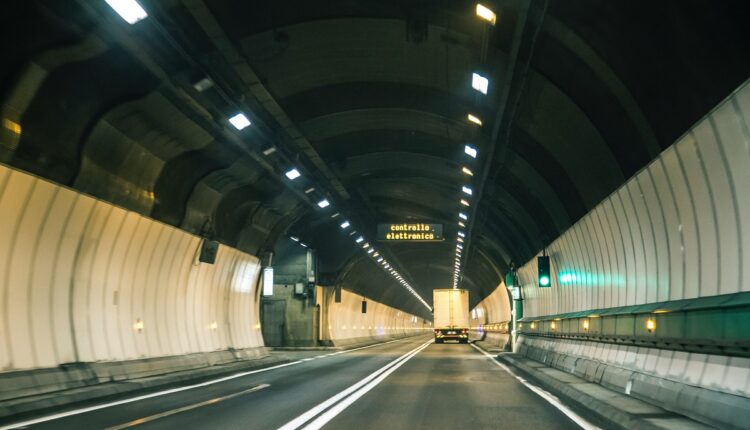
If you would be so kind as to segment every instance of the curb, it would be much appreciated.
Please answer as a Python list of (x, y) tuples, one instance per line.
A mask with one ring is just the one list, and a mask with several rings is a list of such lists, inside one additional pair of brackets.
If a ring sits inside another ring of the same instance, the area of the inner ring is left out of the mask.
[[(655, 430), (662, 430), (674, 427), (656, 425), (643, 418), (654, 418), (650, 416), (641, 417), (627, 412), (575, 388), (577, 384), (562, 382), (550, 376), (538, 371), (533, 367), (524, 363), (516, 357), (514, 353), (506, 353), (495, 356), (497, 360), (513, 370), (513, 371), (556, 396), (565, 404), (581, 416), (605, 429), (628, 430), (632, 429)], [(665, 410), (664, 417), (686, 418)], [(581, 384), (594, 384), (588, 381), (581, 380)]]

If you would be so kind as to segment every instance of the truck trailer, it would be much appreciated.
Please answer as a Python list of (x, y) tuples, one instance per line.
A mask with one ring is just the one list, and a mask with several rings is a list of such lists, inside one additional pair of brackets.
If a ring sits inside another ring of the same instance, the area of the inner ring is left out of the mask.
[(460, 343), (468, 343), (469, 319), (469, 294), (468, 290), (462, 289), (434, 289), (433, 294), (434, 318), (434, 327), (435, 343), (444, 343), (445, 340), (456, 340)]

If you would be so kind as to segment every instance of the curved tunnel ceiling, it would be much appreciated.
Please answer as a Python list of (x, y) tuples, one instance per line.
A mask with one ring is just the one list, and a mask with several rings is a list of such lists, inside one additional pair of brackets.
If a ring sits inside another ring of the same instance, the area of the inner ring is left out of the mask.
[[(403, 310), (428, 316), (424, 307), (366, 257), (330, 216), (338, 210), (372, 238), (378, 222), (421, 221), (445, 224), (445, 243), (381, 245), (383, 252), (429, 303), (432, 289), (451, 286), (461, 184), (470, 182), (476, 191), (461, 286), (472, 290), (472, 307), (493, 290), (511, 264), (520, 265), (553, 240), (663, 150), (750, 75), (746, 2), (548, 1), (484, 1), (499, 14), (496, 25), (488, 26), (473, 15), (474, 2), (425, 0), (293, 2), (141, 0), (150, 18), (129, 27), (102, 2), (18, 2), (6, 10), (2, 39), (15, 41), (5, 47), (0, 85), (3, 118), (22, 124), (21, 137), (0, 142), (0, 160), (143, 214), (258, 255), (291, 235), (301, 236), (317, 250), (322, 278)], [(248, 112), (254, 125), (240, 132), (229, 128), (225, 120), (238, 110)], [(484, 97), (468, 84), (474, 70), (490, 77), (490, 92)], [(465, 143), (477, 145), (481, 156), (469, 165), (461, 152)], [(292, 183), (282, 176), (290, 166), (297, 166), (304, 175)], [(319, 210), (314, 203), (325, 196), (334, 203), (329, 210)], [(214, 84), (201, 92), (192, 85), (208, 76)], [(468, 112), (481, 117), (482, 128), (465, 120)], [(459, 172), (464, 164), (475, 172), (469, 180)]]

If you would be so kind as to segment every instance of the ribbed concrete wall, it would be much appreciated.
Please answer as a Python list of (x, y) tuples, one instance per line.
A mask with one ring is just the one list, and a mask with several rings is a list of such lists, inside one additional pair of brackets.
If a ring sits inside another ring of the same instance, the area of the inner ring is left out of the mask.
[(524, 298), (524, 313), (526, 317), (730, 293), (750, 290), (750, 191), (750, 86), (746, 83), (651, 163), (550, 245), (548, 249), (554, 274), (551, 288), (538, 288), (536, 284), (536, 259), (530, 261), (518, 271)]
[[(259, 270), (256, 257), (221, 245), (215, 265), (196, 263), (200, 239), (182, 231), (15, 170), (0, 165), (0, 369), (5, 370), (55, 366), (61, 363), (80, 361), (120, 360), (259, 346), (263, 344), (258, 323), (258, 306), (255, 288)], [(139, 320), (143, 325), (142, 331), (137, 329)]]
[(335, 303), (331, 289), (326, 289), (327, 293), (322, 298), (326, 301), (328, 320), (328, 337), (335, 343), (349, 340), (362, 339), (370, 339), (375, 340), (421, 333), (430, 333), (431, 326), (420, 318), (372, 300), (367, 300), (367, 312), (363, 314), (360, 309), (363, 297), (343, 289), (340, 303)]

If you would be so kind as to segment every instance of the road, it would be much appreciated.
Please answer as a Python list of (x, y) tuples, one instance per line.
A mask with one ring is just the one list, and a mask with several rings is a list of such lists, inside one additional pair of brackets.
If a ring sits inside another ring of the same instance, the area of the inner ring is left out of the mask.
[(580, 427), (561, 411), (525, 386), (472, 345), (450, 344), (434, 344), (428, 337), (417, 337), (337, 354), (317, 351), (307, 359), (217, 382), (210, 381), (199, 386), (155, 395), (151, 397), (36, 423), (24, 422), (23, 428), (44, 429), (299, 429), (482, 429), (510, 428), (529, 429), (571, 429)]

